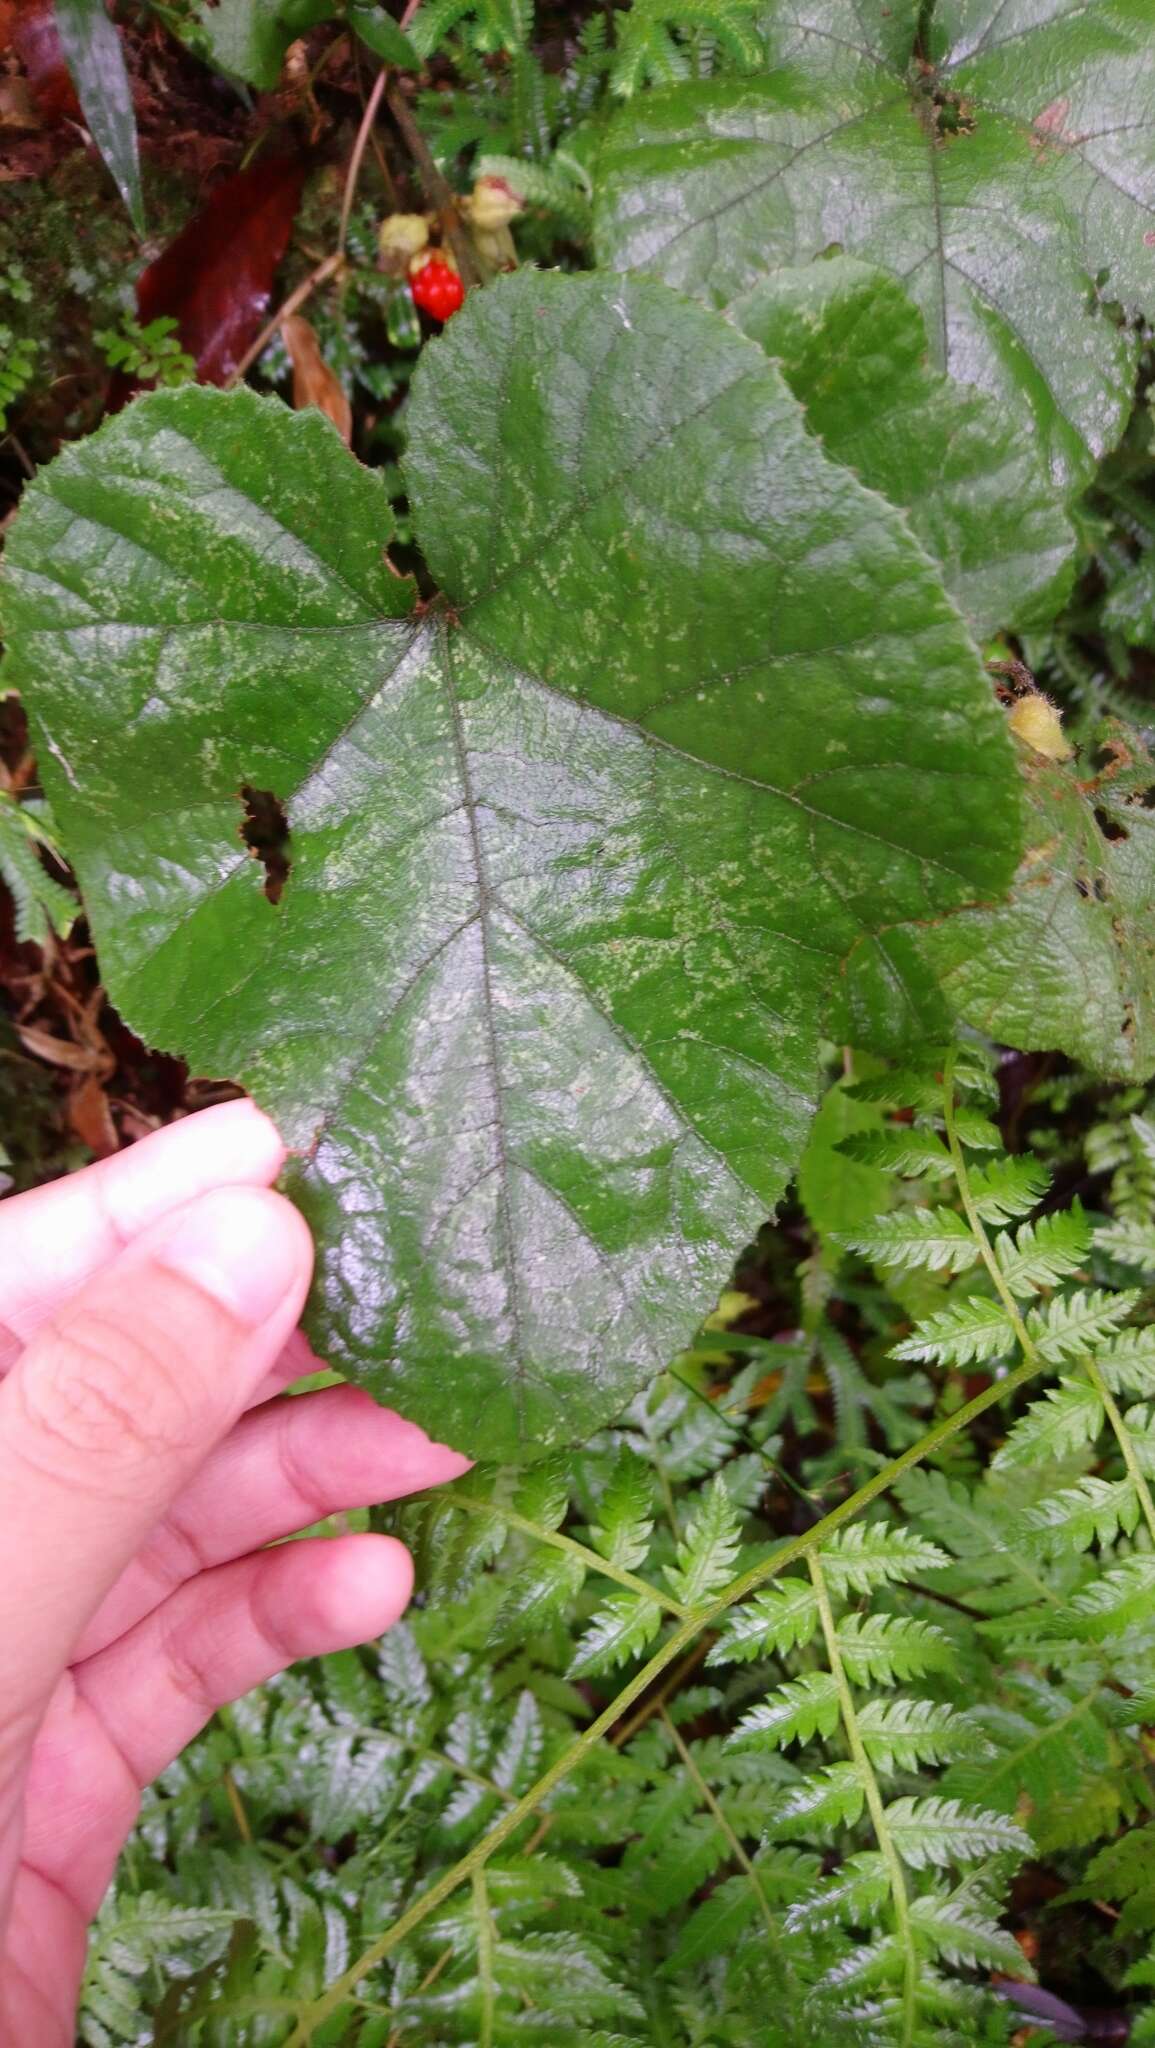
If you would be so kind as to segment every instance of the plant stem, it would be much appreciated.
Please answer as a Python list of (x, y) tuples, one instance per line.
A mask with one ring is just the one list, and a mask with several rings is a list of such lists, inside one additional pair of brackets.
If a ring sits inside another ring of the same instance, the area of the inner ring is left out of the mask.
[(1145, 1521), (1153, 1540), (1155, 1540), (1155, 1501), (1139, 1464), (1130, 1432), (1095, 1359), (1089, 1356), (1082, 1361), (1088, 1376), (1098, 1395), (1116, 1438), (1129, 1476), (1135, 1488)]
[(731, 1855), (743, 1871), (755, 1896), (770, 1941), (776, 1949), (779, 1945), (779, 1930), (771, 1912), (756, 1869), (712, 1790), (699, 1769), (688, 1746), (670, 1717), (666, 1705), (660, 1703), (657, 1712), (700, 1799), (710, 1814), (727, 1843)]
[(462, 282), (467, 289), (481, 282), (472, 244), (461, 219), (456, 196), (438, 167), (415, 120), (407, 99), (395, 83), (386, 90), (386, 103), (416, 166), (427, 197), (438, 212), (443, 232), (452, 250)]
[(1043, 1363), (1025, 1324), (1017, 1302), (1006, 1282), (975, 1204), (971, 1189), (968, 1170), (957, 1132), (954, 1092), (954, 1075), (957, 1051), (952, 1047), (944, 1061), (943, 1084), (945, 1134), (965, 1215), (997, 1294), (1008, 1316), (1025, 1360), (1033, 1362), (1036, 1369), (1040, 1369)]
[(227, 381), (227, 389), (240, 382), (288, 317), (307, 301), (320, 286), (344, 267), (347, 232), (361, 167), (370, 132), (386, 86), (387, 72), (383, 67), (375, 81), (362, 117), (344, 181), (336, 250), (320, 262), (286, 299), (243, 355)]
[(351, 154), (344, 184), (338, 230), (337, 245), (341, 254), (345, 251), (349, 224), (362, 162), (381, 99), (385, 91), (388, 74), (384, 66), (379, 72), (369, 95)]
[(342, 2005), (364, 1975), (398, 1947), (427, 1917), (473, 1875), (574, 1770), (664, 1672), (736, 1603), (819, 1546), (910, 1470), (1035, 1375), (1041, 1366), (1035, 1354), (951, 1415), (939, 1418), (923, 1438), (874, 1474), (863, 1486), (805, 1533), (784, 1543), (776, 1553), (739, 1576), (706, 1606), (684, 1620), (609, 1704), (517, 1803), (501, 1815), (458, 1863), (444, 1873), (341, 1975), (299, 2013), (298, 2024), (284, 2048), (305, 2048), (317, 2027)]
[(902, 2025), (899, 2038), (900, 2048), (911, 2048), (917, 2015), (918, 1957), (914, 1941), (904, 1871), (887, 1822), (878, 1782), (860, 1732), (852, 1691), (843, 1666), (827, 1585), (817, 1555), (812, 1551), (807, 1560), (816, 1599), (828, 1661), (838, 1692), (842, 1722), (850, 1754), (863, 1789), (877, 1844), (887, 1869), (893, 1905), (895, 1937), (903, 1957)]
[(325, 258), (289, 295), (242, 356), (227, 381), (226, 388), (230, 388), (242, 381), (248, 370), (263, 352), (280, 328), (283, 322), (299, 309), (327, 279), (336, 274), (344, 265), (344, 252), (338, 251)]
[(477, 1925), (478, 1974), (481, 1993), (481, 2007), (479, 2033), (479, 2048), (492, 2048), (494, 2029), (495, 2001), (493, 1924), (490, 1912), (484, 1864), (479, 1864), (472, 1873), (472, 1886)]
[(596, 1571), (649, 1600), (657, 1603), (677, 1619), (685, 1619), (690, 1610), (670, 1596), (629, 1571), (615, 1565), (591, 1549), (555, 1530), (548, 1530), (509, 1507), (450, 1490), (441, 1497), (449, 1504), (475, 1514), (495, 1514), (513, 1528), (533, 1537), (542, 1543), (572, 1555), (579, 1559), (587, 1570)]

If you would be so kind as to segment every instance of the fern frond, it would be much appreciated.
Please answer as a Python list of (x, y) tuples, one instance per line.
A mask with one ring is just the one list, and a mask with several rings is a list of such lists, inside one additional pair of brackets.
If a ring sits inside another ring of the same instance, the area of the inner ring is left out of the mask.
[(1102, 1378), (1112, 1392), (1155, 1398), (1155, 1325), (1123, 1330), (1108, 1344), (1096, 1352), (1096, 1361)]
[(936, 1796), (921, 1798), (905, 1795), (886, 1808), (886, 1823), (900, 1856), (909, 1867), (944, 1866), (975, 1861), (1003, 1853), (1025, 1856), (1031, 1852), (1031, 1839), (1015, 1822), (1000, 1814), (964, 1805), (960, 1800)]
[(1146, 1275), (1155, 1275), (1155, 1223), (1121, 1219), (1095, 1229), (1094, 1241), (1097, 1248), (1106, 1252), (1121, 1264), (1138, 1268)]
[(928, 1173), (942, 1177), (950, 1176), (953, 1171), (949, 1155), (940, 1137), (933, 1131), (917, 1127), (892, 1127), (882, 1132), (857, 1132), (839, 1141), (835, 1149), (858, 1163), (875, 1166), (905, 1177), (920, 1176)]
[(976, 1264), (980, 1250), (964, 1219), (952, 1210), (941, 1208), (912, 1208), (878, 1216), (866, 1229), (851, 1233), (832, 1233), (833, 1240), (869, 1259), (900, 1269), (946, 1270), (957, 1274)]
[(839, 1721), (839, 1697), (836, 1683), (831, 1673), (815, 1672), (806, 1674), (783, 1685), (741, 1719), (731, 1739), (732, 1745), (782, 1747), (792, 1742), (806, 1742), (817, 1733), (829, 1738)]
[(784, 1923), (788, 1932), (820, 1928), (835, 1923), (872, 1925), (890, 1898), (890, 1880), (884, 1859), (878, 1851), (861, 1851), (847, 1857), (837, 1870), (826, 1877), (788, 1908)]
[(1119, 1633), (1138, 1621), (1155, 1620), (1155, 1556), (1143, 1554), (1130, 1557), (1090, 1583), (1072, 1598), (1071, 1609), (1084, 1633), (1096, 1639)]
[(970, 1754), (985, 1746), (973, 1727), (947, 1705), (922, 1699), (899, 1697), (886, 1700), (867, 1700), (858, 1711), (858, 1729), (874, 1767), (885, 1774), (917, 1770), (920, 1764), (944, 1762)]
[(721, 1634), (707, 1656), (707, 1665), (750, 1660), (776, 1652), (782, 1654), (809, 1641), (818, 1626), (818, 1610), (813, 1588), (805, 1581), (784, 1576), (778, 1583), (731, 1610)]
[(1078, 1552), (1086, 1549), (1097, 1540), (1103, 1547), (1112, 1544), (1121, 1530), (1128, 1535), (1132, 1534), (1140, 1517), (1140, 1504), (1134, 1482), (1129, 1478), (1111, 1482), (1094, 1475), (1086, 1475), (1073, 1486), (1043, 1499), (1025, 1512), (1022, 1523), (1030, 1541), (1042, 1548), (1047, 1546)]
[(970, 1149), (995, 1151), (1002, 1147), (1002, 1138), (997, 1126), (988, 1118), (970, 1109), (961, 1108), (956, 1111), (955, 1120), (956, 1132), (962, 1144)]
[(1022, 1978), (1032, 1974), (1015, 1937), (998, 1924), (995, 1907), (977, 1888), (966, 1882), (948, 1894), (933, 1890), (921, 1894), (911, 1901), (911, 1917), (920, 1939), (931, 1953), (956, 1966), (994, 1969)]
[(992, 1469), (998, 1470), (1064, 1458), (1095, 1440), (1103, 1426), (1104, 1414), (1102, 1403), (1095, 1389), (1085, 1380), (1063, 1379), (1030, 1406), (991, 1460)]
[(786, 1794), (776, 1813), (769, 1818), (770, 1835), (797, 1833), (812, 1829), (820, 1831), (842, 1825), (851, 1825), (858, 1820), (864, 1806), (864, 1788), (854, 1763), (843, 1762), (824, 1766)]
[(848, 1679), (855, 1685), (893, 1685), (925, 1671), (950, 1670), (955, 1653), (949, 1637), (932, 1623), (916, 1617), (880, 1613), (848, 1614), (837, 1623), (835, 1642)]
[(625, 1570), (636, 1570), (647, 1558), (653, 1528), (654, 1479), (652, 1471), (636, 1453), (623, 1447), (620, 1451), (608, 1484), (598, 1504), (598, 1520), (591, 1525), (590, 1538), (593, 1545), (608, 1561)]
[(1075, 1272), (1086, 1260), (1091, 1246), (1091, 1228), (1077, 1199), (1069, 1210), (1052, 1212), (1033, 1223), (1023, 1223), (1013, 1235), (1009, 1231), (996, 1238), (994, 1248), (999, 1265), (1009, 1288), (1018, 1296), (1028, 1296)]
[(836, 1532), (817, 1554), (821, 1569), (832, 1589), (843, 1595), (851, 1592), (868, 1593), (880, 1584), (907, 1581), (925, 1572), (944, 1568), (951, 1561), (941, 1548), (910, 1530), (881, 1522), (870, 1524), (857, 1523)]
[(1113, 1335), (1142, 1298), (1138, 1289), (1109, 1294), (1101, 1290), (1080, 1290), (1069, 1296), (1057, 1297), (1042, 1307), (1034, 1307), (1028, 1312), (1027, 1327), (1041, 1357), (1047, 1362), (1056, 1363), (1086, 1355), (1105, 1338)]
[(1015, 1344), (1014, 1332), (1005, 1309), (999, 1301), (983, 1296), (971, 1296), (934, 1313), (916, 1323), (914, 1333), (892, 1348), (891, 1355), (898, 1360), (964, 1364), (988, 1361), (1005, 1355)]
[(614, 1590), (608, 1594), (590, 1625), (579, 1640), (567, 1673), (572, 1679), (609, 1672), (640, 1654), (654, 1639), (661, 1625), (662, 1609), (658, 1602), (626, 1590)]
[(970, 1175), (970, 1191), (977, 1213), (984, 1222), (997, 1224), (1011, 1221), (1028, 1214), (1045, 1197), (1051, 1177), (1037, 1160), (1028, 1156), (1007, 1156), (992, 1161), (983, 1168), (973, 1170)]
[(665, 1575), (677, 1599), (690, 1608), (700, 1605), (732, 1578), (739, 1545), (739, 1517), (723, 1483), (716, 1477), (689, 1522), (685, 1534), (678, 1547), (676, 1565), (665, 1567)]
[(79, 901), (47, 873), (40, 856), (42, 848), (59, 856), (59, 850), (48, 823), (37, 815), (34, 805), (21, 805), (8, 793), (0, 789), (0, 876), (12, 894), (15, 912), (15, 935), (18, 942), (46, 943), (50, 935), (67, 936), (79, 913)]

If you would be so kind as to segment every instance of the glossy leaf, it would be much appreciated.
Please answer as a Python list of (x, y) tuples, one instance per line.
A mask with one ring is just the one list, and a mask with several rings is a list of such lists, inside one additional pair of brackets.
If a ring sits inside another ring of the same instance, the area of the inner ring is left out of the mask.
[(1103, 1074), (1140, 1079), (1155, 1071), (1155, 769), (1138, 737), (1112, 721), (1100, 730), (1089, 761), (1052, 762), (1023, 749), (1030, 812), (1028, 845), (1011, 900), (1003, 909), (969, 911), (913, 934), (909, 978), (917, 979), (921, 964), (931, 971), (954, 1012), (983, 1032), (1024, 1049), (1060, 1050)]
[(137, 231), (143, 234), (145, 225), (135, 118), (131, 88), (120, 38), (102, 0), (55, 0), (55, 16), (61, 47), (78, 92), (84, 121), (117, 185)]
[(1133, 312), (1155, 308), (1155, 19), (1148, 1), (946, 0), (930, 11), (929, 44), (920, 43), (920, 9), (907, 0), (816, 0), (787, 9), (778, 0), (767, 8), (768, 73), (758, 79), (685, 83), (631, 104), (614, 122), (600, 157), (597, 212), (599, 259), (615, 268), (650, 270), (679, 288), (724, 305), (774, 267), (810, 259), (835, 244), (904, 278), (925, 314), (934, 362), (957, 378), (1029, 406), (1056, 476), (1082, 481), (1096, 457), (1118, 440), (1130, 403), (1136, 358), (1134, 334), (1112, 314), (1111, 301)]
[(774, 357), (828, 452), (894, 504), (904, 507), (920, 540), (942, 565), (945, 582), (977, 634), (1052, 619), (1069, 583), (1073, 534), (1029, 432), (989, 395), (960, 385), (928, 365), (925, 320), (900, 286), (884, 272), (849, 258), (838, 258), (776, 272), (734, 303), (730, 318)]
[[(149, 396), (44, 473), (29, 493), (8, 552), (7, 620), (65, 839), (80, 870), (110, 992), (138, 1031), (208, 1072), (237, 1075), (278, 1117), (301, 1158), (291, 1178), (321, 1248), (312, 1328), (319, 1350), (451, 1440), (496, 1455), (530, 1455), (604, 1420), (687, 1339), (747, 1234), (779, 1196), (810, 1119), (822, 1006), (838, 961), (865, 925), (925, 915), (1004, 887), (1015, 857), (1010, 746), (972, 645), (905, 522), (820, 451), (779, 375), (753, 343), (652, 283), (523, 272), (476, 296), (421, 360), (410, 410), (409, 499), (442, 600), (420, 616), (381, 553), (389, 532), (381, 479), (358, 468), (317, 415), (195, 388)], [(276, 906), (241, 840), (241, 791), (271, 792), (286, 808), (291, 872)]]

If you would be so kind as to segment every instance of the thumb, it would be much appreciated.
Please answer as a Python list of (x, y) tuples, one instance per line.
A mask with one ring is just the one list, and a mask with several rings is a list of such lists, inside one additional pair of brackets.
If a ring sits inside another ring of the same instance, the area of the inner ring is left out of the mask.
[(112, 1261), (39, 1331), (0, 1390), (0, 1643), (20, 1645), (19, 1665), (0, 1676), (0, 1723), (20, 1747), (91, 1616), (161, 1515), (244, 1408), (298, 1321), (311, 1272), (313, 1251), (304, 1220), (286, 1199), (264, 1189), (219, 1188), (169, 1215)]

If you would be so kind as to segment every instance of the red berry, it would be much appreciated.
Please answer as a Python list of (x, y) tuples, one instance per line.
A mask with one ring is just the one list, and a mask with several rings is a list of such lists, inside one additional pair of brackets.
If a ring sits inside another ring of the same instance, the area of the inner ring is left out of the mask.
[(432, 318), (444, 323), (460, 308), (464, 299), (464, 288), (458, 273), (440, 258), (431, 257), (420, 268), (412, 279), (410, 288), (414, 303)]

